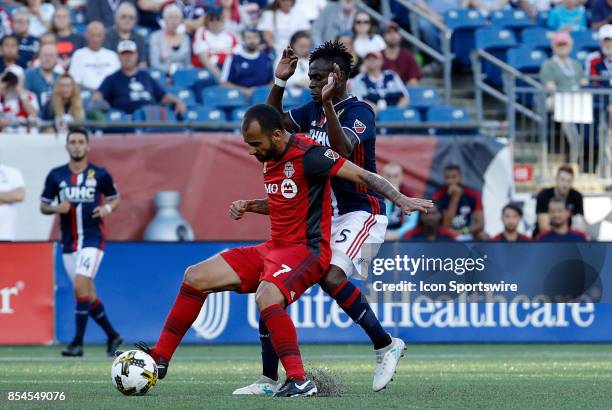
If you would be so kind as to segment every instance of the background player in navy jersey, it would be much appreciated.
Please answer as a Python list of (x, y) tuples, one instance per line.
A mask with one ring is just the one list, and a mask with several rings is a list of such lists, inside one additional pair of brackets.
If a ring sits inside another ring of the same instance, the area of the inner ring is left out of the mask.
[[(70, 157), (70, 163), (51, 170), (46, 179), (40, 207), (42, 214), (60, 214), (60, 218), (64, 266), (73, 284), (76, 301), (76, 334), (72, 341), (62, 353), (63, 356), (83, 356), (83, 338), (89, 314), (107, 334), (107, 353), (112, 356), (122, 340), (109, 321), (102, 303), (97, 296), (95, 286), (93, 282), (104, 254), (105, 240), (104, 218), (118, 207), (119, 197), (111, 176), (106, 169), (96, 166), (88, 161), (88, 154), (90, 149), (88, 132), (84, 129), (74, 129), (67, 134), (66, 148)], [(103, 195), (106, 202), (100, 202)], [(57, 200), (57, 205), (52, 204)]]
[(564, 197), (553, 197), (549, 202), (548, 209), (550, 229), (542, 231), (536, 236), (535, 240), (545, 242), (581, 242), (588, 241), (588, 236), (582, 231), (571, 229), (570, 223), (571, 213), (569, 205)]
[(262, 104), (251, 107), (245, 114), (242, 126), (243, 139), (249, 146), (250, 153), (263, 163), (263, 176), (267, 200), (235, 201), (230, 208), (231, 217), (238, 219), (247, 211), (270, 215), (271, 239), (259, 245), (232, 249), (187, 268), (181, 288), (167, 319), (159, 339), (153, 350), (141, 342), (137, 346), (151, 355), (157, 361), (159, 379), (166, 377), (168, 364), (184, 335), (197, 317), (208, 294), (215, 291), (232, 290), (241, 293), (253, 293), (263, 321), (270, 334), (271, 344), (278, 355), (287, 374), (287, 380), (275, 395), (279, 397), (308, 396), (318, 392), (314, 383), (306, 378), (298, 345), (295, 327), (285, 307), (299, 298), (302, 293), (319, 281), (327, 271), (331, 257), (330, 241), (331, 227), (331, 191), (329, 179), (334, 176), (364, 185), (383, 194), (407, 212), (426, 209), (432, 204), (428, 201), (413, 201), (399, 193), (388, 181), (345, 160), (331, 149), (318, 145), (305, 136), (288, 134), (283, 128), (281, 117), (274, 107)]
[(503, 231), (498, 234), (491, 239), (492, 241), (503, 242), (524, 242), (531, 241), (531, 238), (517, 231), (523, 216), (522, 209), (517, 205), (513, 203), (510, 203), (505, 205), (502, 211), (502, 220), (504, 227)]
[[(294, 73), (298, 58), (290, 47), (285, 50), (276, 70), (275, 84), (268, 95), (268, 102), (282, 113), (284, 127), (287, 131), (306, 133), (314, 140), (322, 145), (330, 147), (353, 163), (370, 172), (376, 173), (375, 150), (375, 115), (370, 106), (347, 93), (346, 84), (352, 65), (352, 56), (342, 44), (337, 42), (327, 42), (312, 51), (309, 61), (310, 89), (313, 101), (299, 108), (283, 113), (282, 100), (285, 83)], [(403, 341), (392, 337), (383, 329), (371, 308), (357, 287), (346, 279), (369, 263), (384, 240), (387, 223), (384, 200), (380, 195), (365, 186), (337, 178), (332, 180), (333, 201), (332, 240), (331, 244), (333, 253), (330, 270), (319, 284), (354, 321), (362, 327), (371, 339), (376, 351), (376, 366), (373, 384), (374, 391), (382, 390), (391, 380), (405, 345)], [(251, 385), (236, 390), (233, 394), (262, 394), (278, 388), (278, 361), (270, 344), (265, 324), (260, 321), (260, 339), (262, 343), (263, 376)], [(368, 245), (368, 252), (364, 252), (364, 244)]]

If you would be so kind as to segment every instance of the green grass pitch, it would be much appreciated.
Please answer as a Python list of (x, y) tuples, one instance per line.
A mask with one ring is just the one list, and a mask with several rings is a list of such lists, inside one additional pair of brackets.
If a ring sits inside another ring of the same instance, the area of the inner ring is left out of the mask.
[[(145, 408), (176, 409), (183, 408), (251, 410), (281, 408), (336, 409), (350, 410), (360, 408), (380, 409), (397, 408), (555, 408), (612, 408), (612, 345), (410, 345), (400, 364), (394, 381), (381, 393), (372, 393), (371, 388), (375, 357), (370, 347), (363, 345), (305, 345), (302, 350), (307, 367), (324, 367), (335, 373), (345, 392), (342, 397), (319, 397), (295, 399), (279, 399), (259, 397), (231, 397), (233, 389), (251, 382), (260, 374), (258, 346), (180, 346), (167, 375), (144, 397), (125, 397), (115, 390), (110, 381), (111, 359), (104, 357), (101, 346), (87, 346), (84, 359), (67, 359), (59, 357), (61, 346), (43, 347), (0, 347), (0, 407), (82, 409)], [(67, 399), (62, 402), (8, 402), (8, 391), (64, 391)]]

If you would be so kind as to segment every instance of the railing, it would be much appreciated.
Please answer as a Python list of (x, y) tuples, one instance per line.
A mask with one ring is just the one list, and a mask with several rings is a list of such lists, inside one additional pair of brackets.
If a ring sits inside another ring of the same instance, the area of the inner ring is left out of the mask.
[[(452, 31), (442, 23), (431, 19), (407, 0), (395, 0), (411, 13), (411, 29), (416, 35), (408, 32), (400, 28), (399, 32), (404, 39), (424, 53), (441, 64), (443, 68), (444, 90), (444, 100), (446, 104), (450, 104), (452, 85), (452, 64), (454, 56), (451, 51), (451, 43)], [(418, 26), (416, 23), (416, 16), (425, 19), (437, 28), (440, 32), (442, 52), (437, 51), (421, 40), (418, 35)], [(381, 24), (385, 24), (390, 20), (382, 14), (373, 9), (360, 0), (358, 3), (358, 7), (366, 12)]]

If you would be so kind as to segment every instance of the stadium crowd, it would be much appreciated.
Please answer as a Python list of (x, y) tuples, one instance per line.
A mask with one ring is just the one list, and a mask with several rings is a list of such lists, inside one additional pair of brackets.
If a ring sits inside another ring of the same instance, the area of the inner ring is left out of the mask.
[[(308, 56), (313, 47), (327, 40), (340, 40), (353, 54), (355, 63), (350, 84), (351, 92), (380, 112), (390, 107), (410, 107), (408, 88), (419, 85), (423, 74), (421, 66), (411, 51), (403, 47), (399, 30), (408, 28), (403, 14), (379, 28), (371, 16), (357, 9), (357, 0), (66, 0), (62, 1), (6, 0), (0, 6), (0, 128), (4, 132), (24, 132), (35, 128), (40, 119), (49, 121), (43, 130), (65, 130), (69, 122), (104, 119), (107, 112), (114, 110), (128, 118), (144, 107), (152, 105), (168, 106), (178, 117), (184, 116), (189, 108), (204, 104), (200, 92), (211, 84), (237, 90), (249, 102), (257, 89), (273, 84), (275, 65), (289, 43), (299, 58), (295, 74), (287, 84), (289, 94), (299, 101), (308, 87)], [(552, 57), (541, 66), (540, 79), (550, 89), (571, 90), (586, 84), (586, 76), (606, 77), (612, 70), (612, 1), (608, 0), (413, 0), (414, 4), (434, 20), (441, 21), (448, 10), (468, 7), (479, 10), (485, 17), (498, 10), (512, 7), (524, 9), (535, 22), (541, 12), (548, 12), (546, 25), (557, 32), (551, 40)], [(504, 232), (491, 239), (485, 234), (480, 193), (463, 185), (461, 168), (449, 164), (444, 171), (444, 187), (433, 195), (438, 207), (428, 215), (404, 217), (390, 206), (388, 239), (459, 240), (521, 240), (527, 238), (516, 232), (523, 210), (510, 203), (503, 210)], [(574, 230), (584, 228), (582, 198), (571, 186), (574, 170), (570, 167), (561, 167), (554, 187), (538, 194), (536, 239), (587, 238)], [(585, 67), (571, 57), (572, 37), (569, 32), (588, 29), (598, 30), (601, 47), (587, 58)], [(419, 28), (426, 43), (440, 49), (438, 31), (428, 20), (420, 19)], [(391, 181), (402, 181), (401, 166), (389, 163), (382, 172)], [(196, 75), (187, 92), (176, 74)], [(608, 81), (594, 85), (610, 86)]]

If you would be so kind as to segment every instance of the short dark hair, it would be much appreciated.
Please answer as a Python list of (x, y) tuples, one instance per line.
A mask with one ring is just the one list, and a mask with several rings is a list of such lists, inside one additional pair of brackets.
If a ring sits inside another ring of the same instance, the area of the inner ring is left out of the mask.
[(523, 211), (521, 207), (518, 204), (514, 203), (509, 203), (505, 205), (502, 210), (502, 214), (505, 213), (506, 210), (509, 209), (513, 210), (518, 213), (521, 218), (523, 217)]
[(551, 198), (549, 202), (549, 206), (552, 203), (561, 203), (567, 211), (568, 210), (569, 210), (568, 204), (565, 198), (560, 196), (555, 196)]
[(301, 30), (296, 32), (291, 36), (290, 41), (289, 43), (291, 47), (293, 47), (295, 43), (299, 40), (303, 38), (311, 39), (311, 36), (308, 31)]
[(278, 110), (272, 106), (267, 104), (256, 104), (248, 109), (244, 115), (241, 129), (244, 133), (249, 127), (253, 121), (257, 121), (260, 126), (262, 131), (268, 135), (271, 135), (274, 130), (284, 130), (282, 117)]
[(346, 79), (348, 79), (351, 72), (353, 61), (353, 57), (344, 44), (337, 41), (328, 41), (317, 47), (310, 55), (309, 63), (312, 63), (317, 60), (322, 59), (332, 64), (336, 63), (344, 74)]
[(15, 42), (19, 43), (19, 40), (16, 35), (12, 34), (8, 34), (3, 37), (2, 38), (0, 41), (0, 45), (4, 45), (4, 44), (7, 39), (11, 39), (15, 40)]
[(453, 170), (457, 171), (459, 174), (463, 174), (462, 173), (460, 166), (457, 164), (449, 164), (444, 167), (444, 172)]
[(557, 175), (558, 175), (562, 172), (565, 172), (571, 174), (573, 177), (574, 175), (574, 170), (572, 166), (567, 164), (560, 166), (557, 171)]
[(76, 134), (83, 134), (85, 137), (87, 142), (89, 142), (89, 133), (86, 128), (80, 127), (70, 127), (66, 137), (66, 141), (68, 141), (71, 135)]
[(6, 71), (2, 76), (0, 80), (1, 82), (5, 83), (9, 87), (14, 87), (18, 85), (19, 81), (19, 79), (15, 73), (11, 71)]

